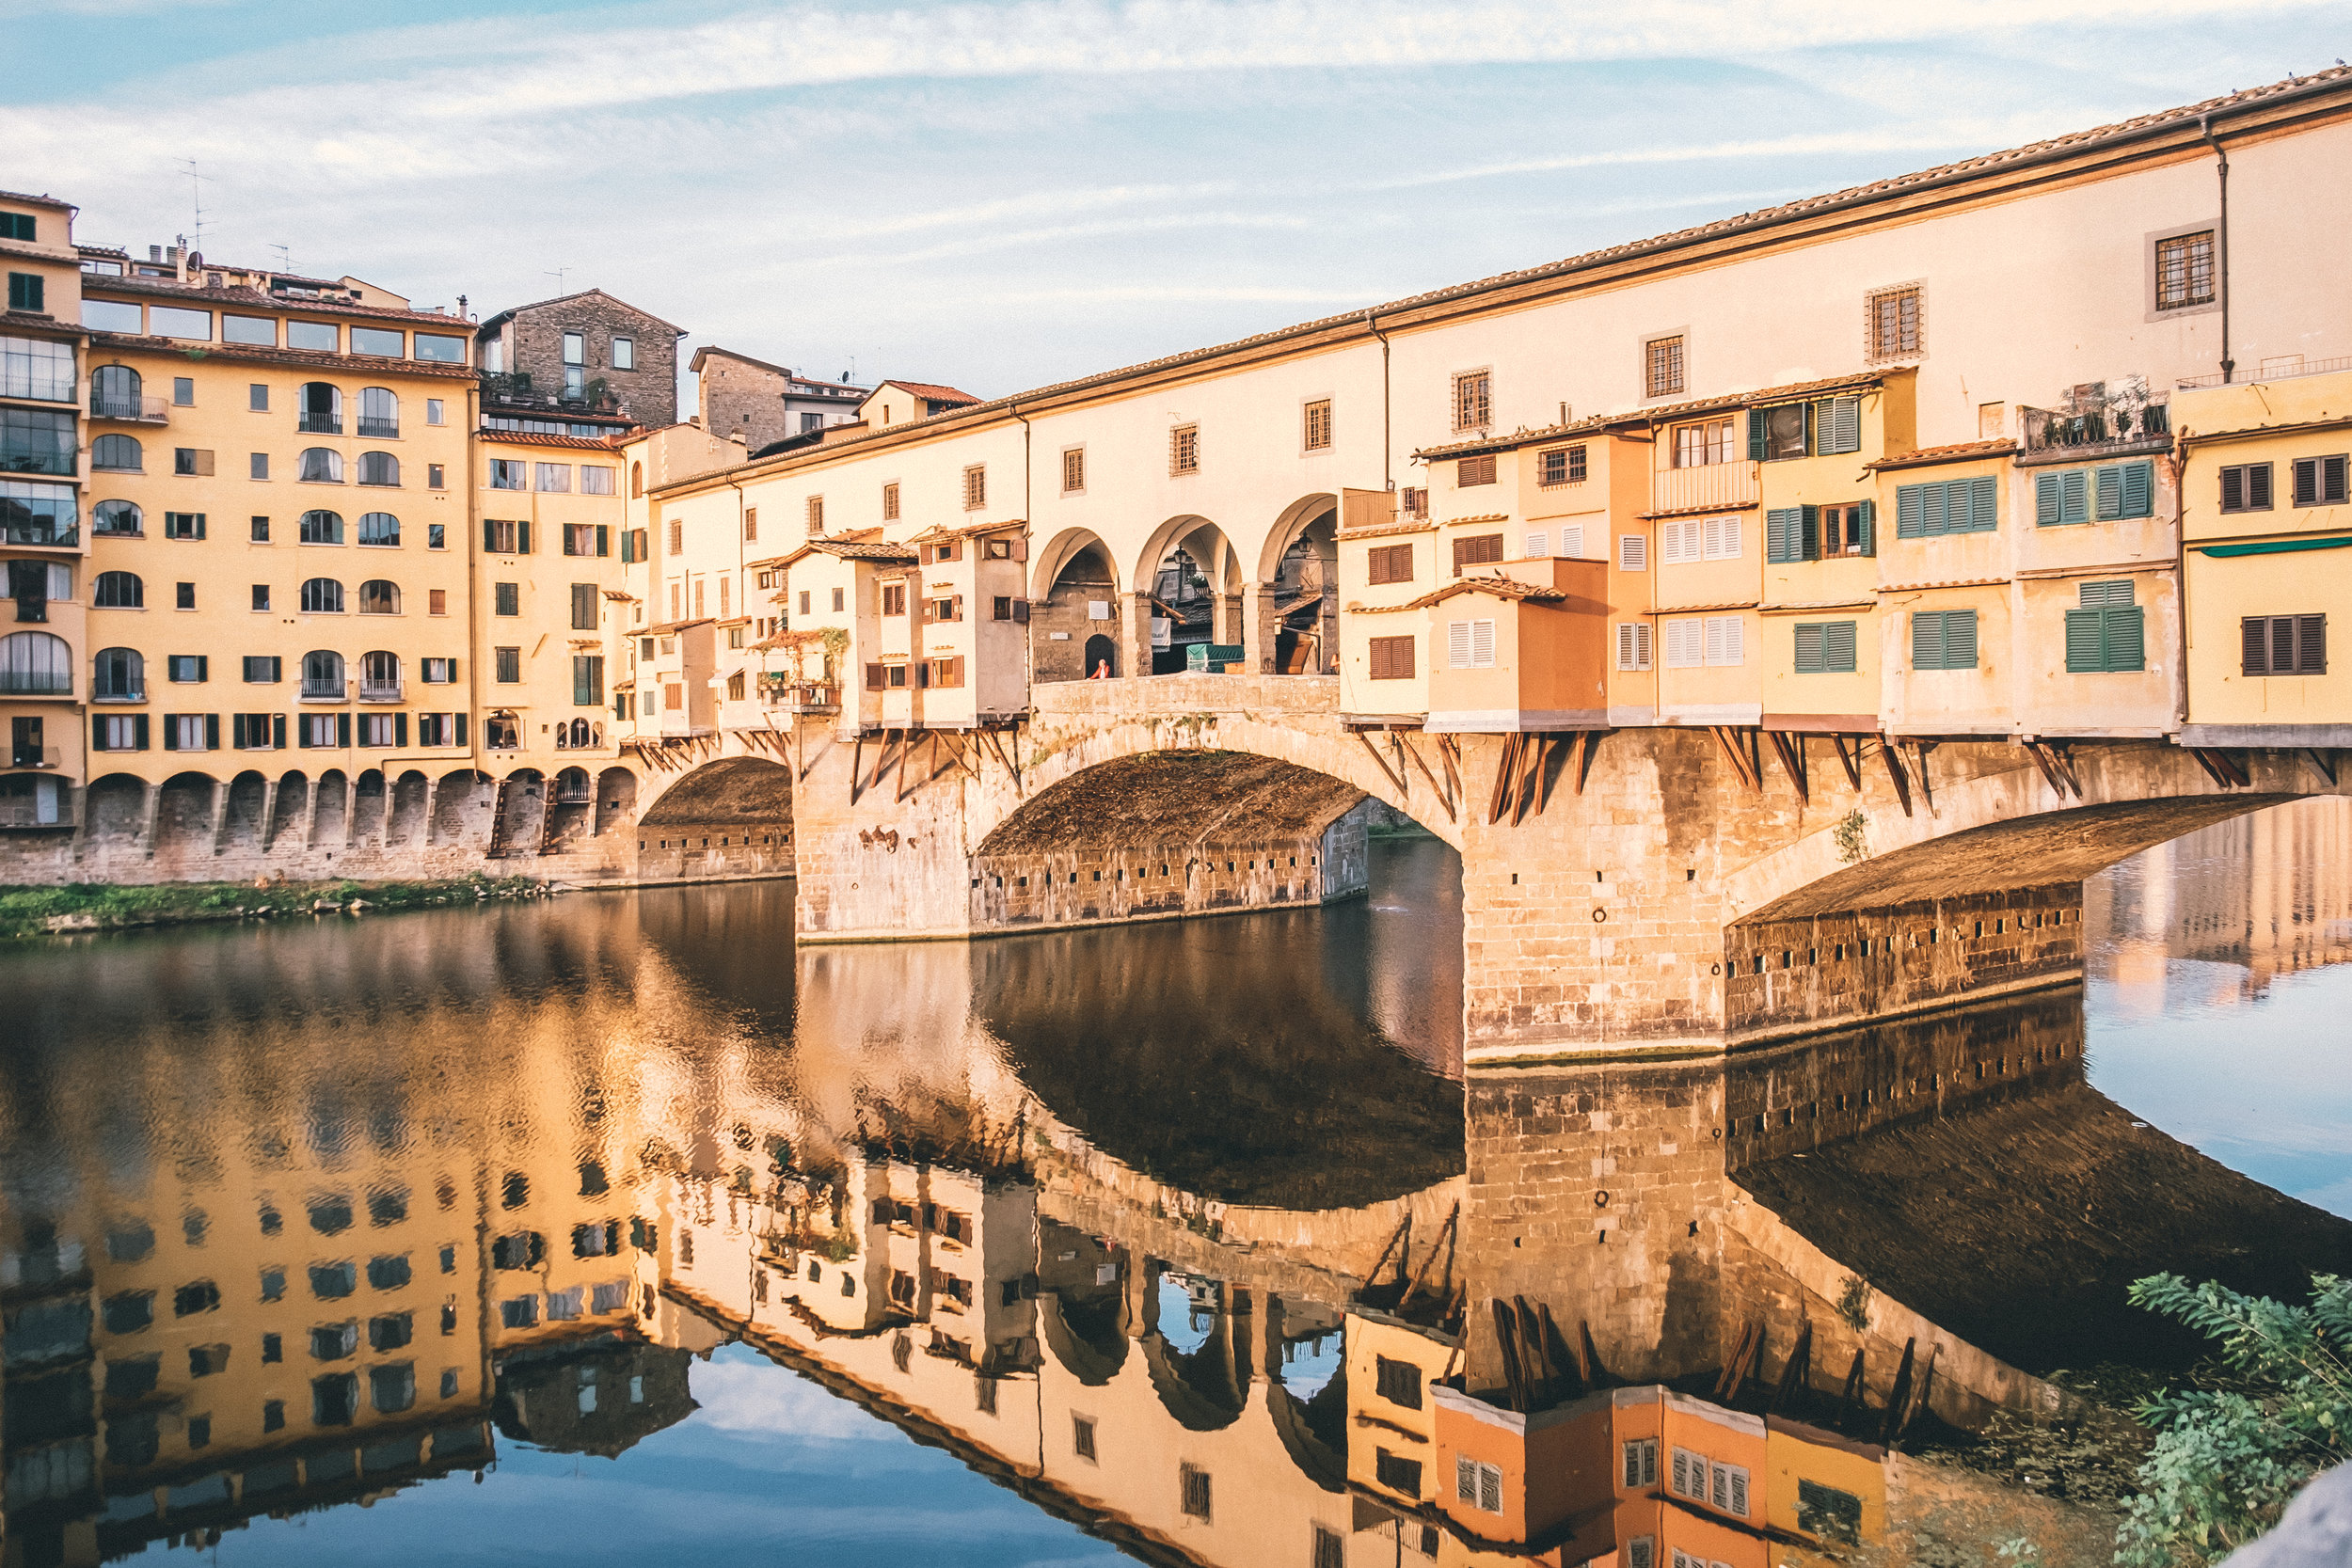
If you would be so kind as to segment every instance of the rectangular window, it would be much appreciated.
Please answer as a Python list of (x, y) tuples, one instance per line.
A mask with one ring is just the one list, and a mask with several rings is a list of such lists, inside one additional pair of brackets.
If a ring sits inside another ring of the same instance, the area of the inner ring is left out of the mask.
[(1414, 676), (1414, 637), (1406, 636), (1372, 637), (1369, 641), (1370, 680), (1408, 679)]
[(973, 464), (962, 470), (963, 509), (969, 511), (985, 508), (987, 497), (985, 466)]
[(633, 371), (635, 367), (633, 340), (626, 337), (614, 337), (611, 342), (611, 366), (617, 371)]
[(2249, 617), (2242, 620), (2243, 673), (2249, 676), (2327, 673), (2325, 613)]
[(40, 275), (11, 272), (8, 276), (8, 310), (45, 313), (45, 280)]
[(1499, 1467), (1479, 1462), (1467, 1455), (1456, 1455), (1456, 1500), (1484, 1512), (1501, 1513), (1502, 1507), (1502, 1475)]
[(1819, 400), (1810, 405), (1812, 451), (1815, 455), (1851, 454), (1860, 451), (1860, 398), (1853, 395)]
[(1495, 622), (1490, 619), (1451, 622), (1448, 626), (1448, 662), (1451, 669), (1492, 668), (1495, 664)]
[(1408, 487), (1402, 489), (1400, 496), (1400, 508), (1404, 515), (1413, 518), (1426, 518), (1428, 515), (1428, 492), (1426, 487)]
[(1407, 1409), (1421, 1409), (1423, 1405), (1423, 1375), (1420, 1368), (1411, 1362), (1395, 1360), (1383, 1356), (1375, 1356), (1375, 1391), (1382, 1400)]
[(498, 683), (514, 684), (520, 682), (520, 647), (494, 647), (494, 678)]
[(1495, 534), (1455, 538), (1453, 542), (1454, 576), (1460, 577), (1465, 566), (1499, 562), (1504, 559), (1503, 535)]
[(283, 750), (286, 745), (286, 716), (263, 712), (233, 714), (231, 721), (231, 744), (236, 750)]
[(1912, 666), (1915, 671), (1974, 669), (1978, 667), (1978, 613), (1974, 609), (1939, 611), (1916, 611), (1913, 612)]
[(1705, 663), (1709, 666), (1738, 667), (1744, 663), (1743, 641), (1744, 631), (1743, 616), (1708, 616), (1705, 621)]
[(29, 243), (37, 243), (37, 220), (32, 214), (17, 213), (0, 213), (0, 239), (19, 240)]
[(455, 681), (455, 660), (448, 657), (424, 657), (420, 660), (421, 680), (428, 684), (450, 684)]
[(571, 489), (571, 466), (566, 464), (536, 463), (534, 467), (535, 490), (545, 493), (569, 493)]
[(92, 750), (113, 752), (146, 751), (150, 743), (150, 720), (147, 714), (96, 715), (92, 720)]
[(1212, 1518), (1212, 1479), (1209, 1473), (1187, 1464), (1180, 1466), (1181, 1497), (1182, 1512), (1186, 1515), (1207, 1521)]
[(1617, 560), (1618, 569), (1627, 572), (1640, 572), (1647, 570), (1648, 541), (1645, 535), (1620, 535)]
[(1375, 1448), (1375, 1481), (1382, 1486), (1409, 1497), (1418, 1497), (1421, 1486), (1422, 1466), (1419, 1461), (1401, 1457), (1383, 1448)]
[(1616, 645), (1616, 669), (1626, 672), (1646, 672), (1652, 668), (1652, 628), (1647, 622), (1619, 623), (1615, 628)]
[(299, 744), (306, 748), (333, 749), (347, 742), (349, 714), (311, 713), (297, 716), (299, 724)]
[[(445, 466), (438, 463), (427, 464), (427, 484), (429, 489), (437, 491), (445, 488)], [(441, 525), (432, 525), (437, 532)]]
[(2078, 592), (2078, 608), (2065, 612), (2065, 668), (2071, 673), (2137, 672), (2144, 669), (2144, 613), (2135, 603), (2135, 585), (2130, 579), (2081, 583)]
[(1856, 670), (1857, 623), (1850, 620), (1821, 623), (1800, 623), (1794, 626), (1794, 673), (1851, 673)]
[(519, 587), (518, 583), (502, 581), (494, 583), (494, 614), (504, 617), (519, 616)]
[(843, 612), (846, 608), (846, 588), (835, 587), (831, 592), (831, 610), (836, 613)]
[(580, 558), (595, 558), (610, 554), (610, 525), (571, 524), (564, 526), (561, 531), (563, 553), (566, 556)]
[(573, 674), (573, 701), (576, 705), (601, 705), (604, 692), (603, 657), (599, 655), (575, 655), (572, 659)]
[(584, 337), (583, 333), (567, 331), (562, 334), (562, 363), (567, 366), (584, 366)]
[(1682, 394), (1685, 390), (1685, 341), (1680, 335), (1652, 339), (1644, 344), (1644, 397), (1651, 399)]
[(608, 465), (581, 464), (580, 467), (580, 493), (586, 495), (612, 496), (616, 494), (615, 482), (616, 468)]
[(527, 488), (526, 464), (520, 460), (494, 459), (489, 460), (488, 488), (521, 491)]
[(1497, 463), (1493, 453), (1463, 457), (1456, 463), (1456, 489), (1495, 484), (1497, 478)]
[(180, 582), (175, 585), (175, 608), (179, 610), (193, 610), (197, 608), (196, 599), (196, 585), (192, 582)]
[(266, 482), (269, 478), (269, 455), (264, 452), (254, 452), (249, 455), (249, 479)]
[(1302, 448), (1308, 451), (1326, 451), (1332, 446), (1332, 405), (1330, 400), (1325, 399), (1305, 404), (1302, 413)]
[(1821, 557), (1851, 556), (1871, 556), (1875, 554), (1875, 501), (1867, 501), (1820, 507), (1820, 543)]
[(1061, 454), (1061, 489), (1063, 494), (1074, 494), (1083, 492), (1086, 486), (1086, 459), (1084, 447), (1065, 448)]
[(2156, 308), (2159, 311), (2213, 304), (2215, 300), (2215, 233), (2209, 230), (2159, 241), (2155, 248)]
[(575, 583), (570, 586), (571, 628), (577, 630), (594, 630), (598, 623), (598, 586), (594, 583)]
[(1740, 518), (1736, 515), (1703, 518), (1667, 518), (1661, 520), (1661, 561), (1666, 564), (1687, 563), (1707, 560), (1738, 560), (1742, 552)]
[(1668, 669), (1702, 667), (1705, 662), (1704, 622), (1698, 618), (1671, 619), (1664, 623), (1664, 665)]
[(1673, 433), (1672, 463), (1677, 468), (1708, 466), (1731, 461), (1734, 453), (1731, 419), (1724, 418), (1677, 426)]
[(1911, 285), (1877, 291), (1867, 296), (1868, 357), (1876, 361), (1916, 356), (1922, 352), (1923, 338), (1922, 327), (1923, 293), (1918, 285)]
[(205, 514), (167, 512), (165, 515), (164, 538), (183, 540), (202, 540), (205, 536)]
[(1990, 476), (1898, 487), (1898, 538), (1935, 537), (1952, 533), (1994, 531), (1997, 524), (1997, 480)]
[(1767, 512), (1767, 562), (1772, 563), (1789, 563), (1818, 560), (1820, 556), (1820, 508), (1812, 505), (1774, 509)]
[(396, 358), (405, 356), (405, 333), (397, 330), (354, 325), (350, 330), (352, 354)]
[(1485, 369), (1454, 374), (1452, 383), (1453, 429), (1458, 432), (1486, 429), (1491, 422), (1491, 372)]
[(427, 593), (427, 613), (432, 616), (442, 616), (447, 614), (447, 591), (442, 589), (429, 589)]
[(158, 306), (149, 308), (149, 335), (198, 341), (211, 341), (212, 336), (211, 312), (207, 310)]
[(880, 584), (880, 612), (886, 616), (900, 616), (907, 612), (906, 586), (903, 581)]
[(248, 391), (248, 411), (268, 412), (270, 405), (270, 389), (267, 384), (250, 384)]
[(1169, 440), (1169, 472), (1173, 477), (1199, 472), (1200, 451), (1198, 425), (1186, 425), (1171, 430)]
[(167, 655), (167, 679), (174, 683), (199, 683), (208, 680), (208, 656), (197, 655)]
[(2291, 467), (2293, 504), (2299, 507), (2344, 504), (2346, 498), (2347, 458), (2344, 453), (2326, 456), (2302, 458), (2294, 461)]
[(251, 684), (275, 684), (282, 679), (282, 656), (243, 656), (243, 680)]
[(1539, 484), (1546, 487), (1583, 483), (1587, 476), (1587, 448), (1580, 446), (1555, 449), (1538, 453)]
[(389, 748), (405, 744), (405, 714), (362, 714), (358, 716), (358, 744), (364, 748)]
[(2220, 469), (2220, 511), (2224, 513), (2268, 510), (2273, 507), (2272, 465), (2266, 462), (2225, 467)]
[(176, 475), (208, 477), (215, 473), (215, 452), (209, 449), (175, 449), (174, 471)]
[(1090, 1461), (1097, 1460), (1095, 1421), (1089, 1418), (1073, 1416), (1073, 1446), (1075, 1456)]
[(1750, 459), (1759, 461), (1780, 461), (1804, 458), (1809, 454), (1813, 404), (1792, 403), (1750, 411)]
[(173, 377), (173, 406), (186, 407), (195, 405), (195, 385), (193, 377)]
[(1374, 547), (1367, 552), (1368, 582), (1373, 585), (1413, 581), (1412, 546), (1406, 544)]
[(529, 520), (484, 519), (484, 547), (486, 554), (516, 555), (530, 552)]

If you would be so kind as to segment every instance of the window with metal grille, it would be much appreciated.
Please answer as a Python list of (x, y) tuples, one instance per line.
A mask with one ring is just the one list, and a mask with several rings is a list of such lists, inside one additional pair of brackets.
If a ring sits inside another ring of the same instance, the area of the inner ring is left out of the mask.
[(2156, 309), (2166, 310), (2215, 303), (2215, 234), (2211, 229), (2159, 241), (2156, 246)]
[(979, 510), (986, 506), (986, 477), (984, 465), (973, 465), (962, 469), (963, 488), (963, 509), (968, 510)]
[(2327, 673), (2325, 613), (2249, 617), (2242, 620), (2243, 673), (2248, 676)]
[(1422, 1370), (1416, 1364), (1375, 1355), (1375, 1386), (1378, 1397), (1407, 1409), (1421, 1409), (1423, 1404)]
[(1081, 493), (1086, 488), (1086, 455), (1083, 446), (1064, 449), (1061, 454), (1061, 489), (1064, 494)]
[(1616, 627), (1616, 668), (1628, 672), (1646, 672), (1652, 667), (1652, 627), (1645, 622), (1619, 623)]
[(811, 495), (805, 499), (806, 532), (813, 536), (824, 532), (824, 510), (823, 498), (819, 495)]
[(1073, 1416), (1073, 1451), (1078, 1457), (1092, 1461), (1097, 1458), (1095, 1422), (1092, 1418)]
[(1470, 669), (1491, 668), (1495, 665), (1495, 622), (1490, 619), (1450, 622), (1448, 628), (1448, 662), (1451, 669)]
[(1466, 566), (1497, 562), (1504, 560), (1502, 534), (1495, 534), (1455, 538), (1453, 542), (1454, 575), (1459, 577)]
[(2136, 604), (2132, 580), (2083, 582), (2078, 589), (2079, 608), (2065, 612), (2065, 666), (2070, 673), (2137, 672), (2145, 668), (2143, 612)]
[(1180, 1467), (1182, 1511), (1186, 1515), (1207, 1521), (1212, 1518), (1212, 1478), (1209, 1473), (1187, 1464)]
[(1171, 430), (1169, 439), (1169, 471), (1171, 475), (1184, 475), (1198, 472), (1200, 466), (1200, 446), (1198, 426), (1186, 425)]
[(1367, 553), (1368, 583), (1375, 585), (1411, 581), (1413, 578), (1412, 546), (1408, 544), (1372, 547)]
[(1657, 1568), (1657, 1544), (1654, 1536), (1642, 1536), (1629, 1541), (1626, 1544), (1624, 1568)]
[(1938, 611), (1915, 611), (1912, 617), (1912, 668), (1916, 671), (1973, 669), (1978, 667), (1978, 613), (1974, 609)]
[(1311, 402), (1305, 404), (1302, 411), (1302, 448), (1309, 451), (1327, 450), (1332, 444), (1332, 404), (1327, 399)]
[(2291, 466), (2293, 504), (2299, 507), (2343, 504), (2346, 499), (2347, 459), (2345, 453), (2296, 459)]
[(1856, 668), (1856, 621), (1839, 621), (1825, 623), (1800, 623), (1794, 626), (1794, 673), (1852, 673)]
[(1369, 640), (1369, 678), (1373, 680), (1407, 679), (1414, 675), (1414, 638), (1407, 636), (1375, 637)]
[(1482, 369), (1457, 373), (1453, 377), (1453, 428), (1456, 431), (1484, 430), (1491, 421), (1491, 372)]
[(897, 482), (883, 484), (882, 494), (882, 516), (885, 521), (896, 521), (900, 517), (900, 487)]
[(1645, 398), (1656, 398), (1682, 394), (1685, 390), (1685, 340), (1679, 335), (1650, 340), (1645, 343)]
[(1867, 296), (1868, 358), (1879, 360), (1916, 356), (1923, 352), (1923, 290), (1915, 284), (1877, 291)]
[(1815, 1536), (1854, 1544), (1858, 1542), (1863, 1510), (1860, 1497), (1810, 1480), (1798, 1480), (1797, 1528)]
[(1538, 456), (1538, 476), (1540, 484), (1547, 487), (1585, 482), (1587, 475), (1587, 449), (1582, 445), (1542, 451)]
[(2272, 509), (2273, 504), (2272, 466), (2269, 462), (2224, 467), (2219, 470), (2220, 489), (2220, 512), (2227, 513)]
[(1417, 1498), (1420, 1492), (1422, 1469), (1421, 1462), (1397, 1455), (1383, 1448), (1375, 1449), (1375, 1479), (1377, 1483), (1393, 1491)]
[(1403, 514), (1407, 517), (1425, 518), (1428, 515), (1428, 493), (1426, 487), (1406, 487), (1402, 490), (1400, 503)]

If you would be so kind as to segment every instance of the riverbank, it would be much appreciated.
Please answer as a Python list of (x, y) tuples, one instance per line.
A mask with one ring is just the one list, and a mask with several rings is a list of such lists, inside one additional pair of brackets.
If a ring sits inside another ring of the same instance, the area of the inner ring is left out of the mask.
[(268, 883), (214, 882), (135, 885), (84, 883), (51, 886), (0, 885), (0, 941), (93, 931), (334, 913), (349, 913), (545, 896), (548, 884), (527, 877), (488, 878), (477, 875), (455, 879), (373, 881), (344, 879), (313, 881), (273, 880)]

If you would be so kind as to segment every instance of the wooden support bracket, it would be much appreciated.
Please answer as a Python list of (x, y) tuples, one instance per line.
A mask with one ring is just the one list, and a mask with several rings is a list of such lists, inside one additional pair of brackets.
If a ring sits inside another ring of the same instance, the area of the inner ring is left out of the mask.
[(2317, 748), (2310, 748), (2305, 751), (2305, 756), (2328, 785), (2333, 786), (2339, 783), (2339, 773), (2337, 764), (2327, 751)]
[(1852, 737), (1850, 747), (1848, 736), (1834, 734), (1831, 738), (1837, 756), (1849, 779), (1851, 785), (1858, 794), (1862, 788), (1862, 762), (1865, 740), (1860, 736)]
[(1809, 804), (1809, 790), (1804, 736), (1772, 730), (1768, 732), (1775, 752), (1797, 791), (1801, 803)]
[(1880, 743), (1880, 753), (1906, 818), (1912, 816), (1914, 813), (1910, 783), (1900, 757), (1898, 743), (1883, 738)]
[(1438, 796), (1450, 822), (1457, 820), (1456, 805), (1452, 789), (1440, 782), (1410, 742), (1409, 736), (1401, 732), (1391, 732), (1399, 751), (1409, 758)]
[(862, 728), (856, 734), (853, 750), (852, 767), (850, 781), (850, 800), (852, 807), (856, 806), (865, 787), (862, 782), (863, 767), (863, 749), (866, 737)]
[(1748, 738), (1754, 733), (1731, 726), (1710, 726), (1711, 730), (1724, 754), (1743, 786), (1751, 792), (1760, 792), (1761, 786), (1759, 758), (1748, 750)]
[(1366, 732), (1359, 730), (1355, 732), (1358, 739), (1401, 797), (1408, 796), (1406, 781), (1398, 767), (1392, 767), (1391, 763), (1371, 741)]
[(1580, 756), (1576, 760), (1575, 794), (1582, 796), (1602, 739), (1612, 732), (1605, 730), (1591, 730), (1583, 732)]

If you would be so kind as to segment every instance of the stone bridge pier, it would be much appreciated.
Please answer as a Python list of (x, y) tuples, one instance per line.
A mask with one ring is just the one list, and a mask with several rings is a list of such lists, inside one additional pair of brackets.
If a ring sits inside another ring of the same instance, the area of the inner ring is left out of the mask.
[(2302, 752), (2247, 752), (2225, 772), (2157, 739), (2032, 745), (1659, 728), (1538, 736), (1351, 729), (1337, 719), (1329, 678), (1204, 674), (1039, 685), (1027, 721), (1001, 730), (797, 736), (793, 797), (800, 940), (814, 942), (970, 937), (1328, 901), (1362, 891), (1367, 820), (1402, 813), (1461, 855), (1466, 1056), (1472, 1063), (1612, 1054), (1704, 1053), (2069, 982), (2080, 975), (2082, 879), (2137, 850), (2226, 817), (2352, 784)]

